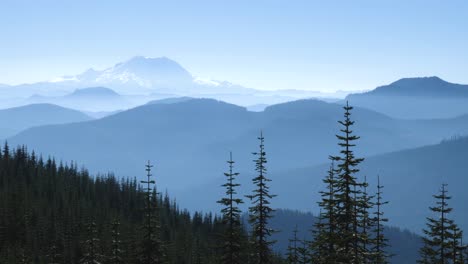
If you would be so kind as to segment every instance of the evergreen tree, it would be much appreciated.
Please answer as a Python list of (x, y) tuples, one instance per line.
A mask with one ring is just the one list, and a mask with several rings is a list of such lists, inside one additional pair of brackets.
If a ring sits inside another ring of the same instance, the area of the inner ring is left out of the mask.
[(358, 226), (358, 230), (356, 230), (356, 233), (361, 232), (359, 237), (361, 238), (358, 245), (359, 249), (362, 254), (362, 263), (373, 263), (373, 256), (371, 248), (371, 245), (374, 241), (371, 236), (371, 231), (374, 226), (374, 222), (370, 215), (370, 211), (374, 205), (372, 201), (371, 201), (374, 197), (368, 194), (367, 188), (368, 186), (367, 178), (365, 176), (362, 185), (362, 191), (361, 196), (357, 197), (356, 195), (356, 209)]
[(313, 235), (313, 239), (311, 246), (314, 263), (332, 263), (336, 261), (336, 253), (335, 251), (338, 237), (337, 230), (337, 226), (335, 209), (337, 202), (335, 198), (335, 189), (337, 182), (335, 178), (335, 170), (334, 163), (333, 160), (328, 171), (328, 176), (323, 181), (326, 185), (326, 191), (322, 191), (320, 192), (322, 199), (319, 203), (320, 211), (317, 222), (314, 224)]
[[(48, 159), (28, 154), (26, 148), (10, 149), (0, 148), (0, 240), (0, 264), (35, 263), (79, 263), (88, 259), (106, 263), (110, 262), (112, 255), (112, 228), (97, 231), (113, 222), (115, 217), (119, 217), (119, 225), (120, 240), (125, 242), (120, 245), (123, 263), (138, 264), (141, 258), (144, 240), (142, 227), (146, 219), (146, 192), (136, 179), (126, 179), (118, 180), (111, 174), (91, 176), (85, 169), (78, 170), (76, 164), (68, 164), (57, 165), (53, 158)], [(192, 216), (188, 211), (179, 209), (178, 205), (167, 196), (163, 199), (158, 199), (153, 188), (151, 202), (162, 209), (153, 213), (154, 217), (161, 220), (161, 243), (171, 245), (166, 263), (191, 263), (194, 242), (197, 238), (200, 242), (200, 258), (203, 264), (219, 263), (220, 253), (215, 246), (221, 225), (218, 220), (212, 221), (202, 216), (198, 220), (200, 213), (196, 213)], [(242, 250), (247, 248), (246, 235), (242, 229)], [(104, 259), (102, 255), (105, 249), (110, 258)], [(91, 230), (90, 217), (95, 225)], [(156, 217), (159, 212), (160, 218)]]
[(252, 179), (253, 183), (256, 187), (252, 194), (247, 196), (251, 201), (252, 205), (249, 209), (249, 222), (252, 226), (253, 251), (252, 264), (270, 264), (272, 261), (271, 246), (276, 242), (269, 239), (274, 231), (270, 228), (268, 224), (274, 210), (270, 206), (270, 200), (277, 195), (270, 194), (268, 184), (271, 180), (266, 177), (267, 170), (266, 165), (267, 161), (266, 156), (263, 133), (261, 133), (258, 139), (260, 141), (259, 152), (252, 153), (258, 158), (254, 159), (257, 176)]
[(388, 263), (388, 258), (391, 256), (384, 250), (388, 245), (388, 239), (385, 237), (383, 232), (384, 228), (384, 223), (388, 222), (388, 219), (384, 217), (384, 214), (381, 207), (389, 203), (387, 201), (383, 201), (382, 195), (384, 186), (380, 185), (380, 176), (378, 176), (378, 182), (377, 187), (376, 200), (375, 204), (376, 210), (374, 213), (375, 216), (373, 220), (374, 222), (374, 230), (373, 228), (374, 238), (372, 252), (373, 263), (380, 264), (384, 264)]
[(436, 218), (428, 217), (427, 220), (427, 229), (423, 230), (425, 237), (423, 237), (424, 246), (420, 249), (421, 258), (419, 263), (427, 263), (428, 260), (431, 263), (439, 263), (443, 264), (448, 263), (453, 259), (453, 252), (457, 251), (456, 247), (459, 247), (458, 242), (453, 243), (453, 238), (458, 238), (456, 231), (458, 228), (454, 221), (448, 218), (448, 214), (454, 210), (447, 204), (451, 197), (447, 195), (447, 185), (443, 183), (439, 194), (433, 196), (436, 200), (436, 206), (430, 208), (431, 211), (436, 214)]
[(352, 127), (355, 122), (350, 119), (352, 107), (347, 104), (344, 107), (344, 120), (338, 123), (343, 127), (339, 130), (343, 133), (336, 136), (339, 141), (338, 145), (341, 147), (340, 155), (330, 157), (337, 163), (336, 176), (337, 174), (334, 199), (337, 204), (334, 204), (335, 210), (337, 227), (336, 232), (339, 236), (336, 240), (336, 261), (342, 263), (361, 263), (366, 253), (359, 248), (359, 244), (362, 240), (366, 239), (363, 235), (358, 226), (358, 212), (360, 208), (364, 208), (363, 202), (358, 202), (358, 197), (362, 195), (361, 188), (363, 185), (357, 181), (356, 175), (360, 170), (356, 167), (364, 160), (361, 158), (356, 158), (353, 149), (356, 146), (354, 142), (360, 138), (353, 134)]
[(241, 211), (238, 207), (239, 204), (243, 203), (242, 199), (234, 197), (237, 195), (236, 187), (240, 186), (240, 184), (235, 183), (235, 178), (240, 174), (233, 171), (234, 166), (234, 162), (232, 158), (232, 153), (230, 153), (230, 158), (227, 162), (229, 167), (229, 172), (225, 173), (224, 174), (228, 182), (222, 185), (226, 190), (226, 195), (227, 196), (216, 202), (224, 206), (221, 210), (223, 216), (222, 221), (225, 227), (223, 238), (223, 250), (222, 263), (229, 264), (242, 263), (241, 256), (241, 222), (240, 217)]
[(317, 263), (312, 261), (313, 260), (309, 250), (310, 244), (309, 246), (310, 241), (309, 243), (304, 237), (304, 239), (300, 241), (300, 245), (298, 247), (298, 264), (302, 264)]
[(290, 264), (298, 264), (299, 262), (299, 244), (300, 242), (297, 236), (298, 231), (297, 224), (295, 228), (293, 231), (293, 235), (291, 239), (289, 239), (289, 245), (287, 249), (287, 263)]
[(102, 263), (103, 256), (100, 252), (100, 240), (98, 237), (98, 233), (96, 223), (93, 221), (88, 225), (87, 229), (88, 233), (88, 237), (85, 243), (86, 252), (80, 262), (82, 264), (98, 264)]
[(144, 235), (142, 243), (141, 251), (141, 264), (158, 264), (163, 263), (163, 258), (162, 243), (160, 239), (160, 222), (158, 210), (157, 205), (157, 194), (154, 188), (155, 182), (152, 178), (151, 168), (153, 167), (148, 160), (147, 166), (146, 164), (147, 179), (140, 182), (144, 185), (145, 201), (145, 208), (144, 223), (143, 227)]
[(124, 264), (122, 256), (123, 255), (121, 242), (120, 237), (120, 222), (116, 219), (112, 222), (111, 227), (111, 254), (109, 260), (109, 264)]

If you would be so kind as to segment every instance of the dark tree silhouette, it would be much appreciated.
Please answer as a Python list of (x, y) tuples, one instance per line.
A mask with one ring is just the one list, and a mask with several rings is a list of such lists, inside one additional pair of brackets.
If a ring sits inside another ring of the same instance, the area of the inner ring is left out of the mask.
[(242, 199), (237, 198), (237, 194), (236, 187), (240, 186), (240, 184), (235, 183), (235, 178), (240, 174), (233, 171), (234, 165), (235, 163), (232, 158), (232, 153), (230, 153), (230, 158), (227, 162), (230, 170), (224, 174), (226, 178), (227, 182), (221, 186), (226, 189), (226, 195), (227, 196), (216, 202), (224, 206), (221, 210), (222, 216), (222, 221), (225, 226), (225, 230), (222, 237), (223, 243), (222, 247), (223, 249), (222, 263), (229, 264), (242, 263), (241, 254), (241, 237), (242, 233), (241, 226), (241, 211), (238, 206), (239, 204), (243, 203)]
[(358, 197), (362, 195), (361, 188), (363, 184), (358, 182), (356, 175), (359, 171), (357, 167), (364, 159), (355, 157), (353, 149), (356, 146), (354, 142), (361, 138), (353, 134), (352, 127), (355, 123), (351, 119), (351, 111), (353, 108), (347, 104), (344, 107), (345, 112), (343, 121), (338, 121), (342, 127), (340, 130), (341, 134), (336, 135), (341, 149), (339, 155), (330, 157), (337, 163), (336, 175), (335, 198), (335, 208), (337, 228), (336, 232), (340, 235), (336, 242), (336, 250), (337, 254), (336, 261), (344, 263), (361, 263), (365, 253), (359, 248), (359, 244), (362, 240), (366, 239), (360, 231), (358, 224), (358, 214), (359, 208), (364, 208), (364, 205), (358, 201)]
[(385, 248), (388, 247), (388, 239), (384, 235), (383, 230), (384, 232), (384, 223), (388, 222), (388, 219), (384, 217), (384, 213), (381, 207), (389, 203), (387, 201), (383, 201), (383, 196), (382, 198), (383, 190), (384, 186), (380, 184), (380, 176), (378, 176), (378, 180), (375, 206), (376, 210), (374, 213), (374, 229), (372, 230), (374, 234), (374, 241), (372, 251), (372, 255), (373, 263), (380, 264), (384, 264), (388, 263), (388, 258), (391, 256), (386, 252)]
[(338, 236), (337, 229), (337, 225), (336, 206), (338, 202), (335, 196), (335, 188), (337, 184), (335, 177), (335, 170), (334, 163), (333, 160), (328, 171), (328, 176), (323, 181), (326, 185), (326, 190), (320, 192), (322, 199), (318, 204), (321, 209), (318, 217), (318, 221), (314, 224), (313, 235), (313, 240), (311, 244), (311, 250), (314, 262), (315, 263), (332, 263), (336, 261), (336, 248)]
[[(439, 194), (433, 196), (436, 200), (436, 205), (429, 209), (438, 216), (436, 218), (428, 217), (427, 220), (427, 229), (423, 230), (425, 237), (423, 237), (424, 246), (420, 249), (421, 258), (418, 263), (443, 263), (443, 264), (447, 263), (454, 258), (454, 251), (456, 253), (459, 246), (458, 242), (461, 236), (461, 232), (457, 232), (458, 228), (454, 221), (448, 218), (448, 214), (454, 210), (449, 206), (448, 202), (451, 198), (447, 193), (447, 184), (442, 184)], [(453, 239), (456, 241), (454, 246)]]
[(121, 242), (120, 237), (121, 237), (120, 230), (120, 222), (116, 219), (112, 222), (111, 227), (111, 240), (112, 238), (111, 245), (111, 254), (109, 260), (109, 264), (122, 264), (124, 263), (122, 258), (123, 254)]
[(143, 227), (144, 233), (141, 250), (141, 264), (159, 264), (163, 263), (163, 256), (162, 243), (160, 239), (160, 222), (158, 210), (157, 205), (157, 194), (154, 186), (156, 185), (155, 180), (152, 179), (152, 174), (151, 172), (153, 165), (151, 165), (149, 160), (146, 165), (147, 179), (140, 182), (144, 185), (145, 201), (145, 214), (144, 223)]
[(294, 230), (293, 229), (293, 234), (291, 239), (289, 239), (289, 245), (287, 249), (287, 263), (290, 264), (298, 264), (299, 262), (299, 253), (300, 241), (298, 238), (298, 231), (297, 224)]
[(99, 264), (103, 262), (104, 257), (101, 252), (100, 245), (100, 240), (98, 237), (98, 232), (96, 224), (93, 220), (88, 226), (88, 238), (85, 242), (85, 246), (86, 250), (84, 257), (81, 259), (80, 263), (83, 264)]
[(267, 170), (266, 165), (267, 162), (265, 149), (263, 133), (261, 133), (258, 139), (260, 143), (258, 152), (252, 153), (258, 158), (254, 159), (256, 171), (258, 174), (252, 181), (256, 188), (251, 195), (245, 196), (251, 200), (252, 205), (249, 209), (249, 222), (252, 227), (252, 239), (253, 245), (252, 254), (253, 252), (252, 263), (259, 264), (270, 264), (272, 261), (271, 246), (276, 242), (269, 239), (274, 231), (269, 227), (268, 223), (274, 210), (270, 206), (270, 201), (275, 195), (270, 194), (268, 184), (271, 180), (266, 177)]

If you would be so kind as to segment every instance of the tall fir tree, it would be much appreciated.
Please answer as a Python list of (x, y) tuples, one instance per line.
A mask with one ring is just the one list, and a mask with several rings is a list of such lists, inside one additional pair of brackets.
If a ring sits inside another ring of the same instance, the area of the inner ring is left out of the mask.
[(298, 247), (298, 264), (305, 264), (316, 263), (318, 262), (313, 262), (313, 259), (310, 250), (310, 244), (311, 242), (306, 240), (304, 237), (301, 241), (300, 239), (300, 244)]
[(120, 223), (117, 219), (113, 219), (115, 220), (111, 223), (111, 252), (109, 260), (109, 264), (123, 264), (123, 257), (122, 259), (123, 254), (120, 230)]
[(333, 160), (332, 161), (327, 176), (323, 181), (326, 185), (326, 191), (320, 191), (321, 200), (318, 204), (321, 209), (318, 217), (318, 221), (315, 222), (313, 232), (313, 240), (311, 244), (311, 252), (314, 263), (332, 263), (336, 261), (336, 248), (338, 235), (337, 230), (336, 206), (337, 202), (335, 195), (335, 189), (337, 182), (335, 178), (335, 168)]
[(257, 174), (252, 181), (256, 188), (251, 195), (245, 196), (250, 199), (253, 205), (249, 209), (249, 223), (251, 224), (252, 232), (252, 249), (251, 264), (268, 264), (272, 263), (272, 257), (271, 246), (276, 242), (270, 239), (270, 238), (274, 231), (274, 230), (269, 227), (269, 219), (271, 218), (274, 211), (270, 205), (270, 200), (277, 195), (270, 194), (268, 183), (272, 180), (266, 177), (267, 171), (266, 165), (267, 161), (266, 156), (263, 133), (261, 132), (260, 137), (257, 138), (260, 142), (259, 147), (259, 151), (252, 154), (257, 158), (254, 161)]
[(439, 194), (433, 196), (436, 201), (436, 205), (429, 208), (437, 217), (427, 217), (427, 228), (423, 230), (425, 236), (423, 238), (424, 245), (420, 250), (421, 260), (420, 258), (419, 263), (439, 263), (443, 264), (448, 263), (453, 259), (453, 254), (458, 250), (455, 248), (459, 247), (458, 242), (453, 243), (453, 238), (457, 237), (456, 231), (458, 228), (454, 221), (454, 220), (448, 218), (449, 214), (454, 210), (449, 206), (448, 201), (452, 198), (448, 195), (447, 184), (442, 184)]
[(227, 161), (229, 167), (229, 171), (223, 175), (226, 177), (227, 182), (221, 186), (226, 189), (225, 195), (227, 196), (216, 202), (224, 206), (221, 210), (222, 216), (222, 221), (225, 227), (224, 233), (222, 237), (222, 248), (223, 252), (222, 259), (222, 263), (229, 264), (233, 264), (242, 263), (241, 254), (242, 249), (241, 246), (241, 237), (242, 233), (241, 222), (241, 211), (237, 205), (244, 203), (242, 199), (237, 197), (237, 193), (236, 188), (241, 185), (235, 182), (235, 178), (240, 174), (234, 171), (234, 165), (235, 163), (232, 158), (232, 153), (231, 151), (229, 161)]
[(355, 157), (354, 152), (355, 142), (361, 137), (354, 135), (352, 128), (355, 122), (351, 120), (351, 111), (353, 108), (347, 102), (345, 107), (344, 120), (338, 121), (341, 126), (340, 130), (341, 134), (336, 135), (339, 142), (338, 144), (341, 149), (339, 155), (330, 157), (337, 163), (336, 176), (336, 181), (334, 199), (336, 203), (335, 208), (337, 228), (336, 232), (340, 236), (336, 240), (336, 261), (340, 263), (361, 263), (365, 254), (359, 247), (359, 243), (364, 239), (363, 235), (358, 226), (358, 211), (365, 206), (358, 201), (358, 197), (362, 195), (361, 188), (363, 183), (359, 183), (356, 174), (360, 171), (357, 167), (364, 159)]
[(104, 258), (104, 257), (101, 252), (100, 244), (101, 242), (99, 238), (98, 237), (98, 233), (97, 226), (94, 220), (88, 225), (87, 230), (88, 236), (85, 242), (85, 247), (86, 251), (83, 257), (80, 262), (82, 264), (101, 264)]
[(141, 264), (159, 264), (163, 263), (163, 254), (162, 243), (160, 237), (160, 226), (159, 211), (157, 199), (157, 195), (155, 187), (156, 183), (152, 178), (152, 174), (151, 172), (153, 165), (152, 166), (149, 160), (146, 166), (146, 180), (140, 181), (144, 185), (145, 201), (145, 210), (143, 230), (144, 235), (141, 247)]
[(292, 238), (289, 239), (289, 244), (287, 250), (287, 255), (286, 253), (287, 259), (287, 263), (290, 264), (298, 264), (299, 262), (299, 253), (300, 241), (298, 238), (298, 230), (297, 225), (296, 225), (293, 231)]
[(381, 207), (389, 203), (387, 201), (383, 201), (383, 190), (384, 186), (380, 182), (380, 176), (378, 176), (376, 197), (374, 217), (373, 219), (374, 225), (373, 231), (374, 237), (372, 252), (372, 256), (373, 262), (371, 263), (381, 264), (385, 264), (389, 263), (388, 260), (391, 256), (385, 250), (388, 245), (388, 240), (383, 233), (384, 229), (384, 223), (388, 222), (388, 219), (384, 217), (384, 213)]
[(374, 207), (374, 203), (372, 202), (373, 196), (369, 194), (367, 189), (369, 185), (367, 181), (367, 177), (364, 177), (364, 180), (362, 184), (362, 191), (360, 196), (357, 196), (356, 211), (357, 216), (358, 228), (357, 232), (360, 232), (360, 241), (358, 241), (359, 252), (362, 254), (361, 259), (361, 263), (373, 263), (373, 256), (371, 248), (372, 243), (376, 240), (372, 239), (371, 232), (375, 224), (371, 216), (370, 210)]

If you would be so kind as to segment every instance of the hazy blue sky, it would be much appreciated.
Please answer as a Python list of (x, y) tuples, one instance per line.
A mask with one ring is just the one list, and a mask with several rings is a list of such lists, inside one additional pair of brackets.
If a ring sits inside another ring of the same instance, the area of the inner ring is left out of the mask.
[(196, 76), (229, 81), (258, 89), (279, 89), (292, 88), (330, 91), (335, 90), (370, 89), (403, 77), (436, 75), (453, 82), (468, 83), (468, 1), (392, 0), (346, 1), (293, 1), (257, 0), (213, 1), (196, 0), (190, 1), (115, 1), (78, 0), (74, 1), (0, 0), (0, 83), (19, 83), (50, 79), (56, 76), (78, 73), (90, 67), (101, 69), (136, 55), (156, 57), (166, 56), (179, 62)]

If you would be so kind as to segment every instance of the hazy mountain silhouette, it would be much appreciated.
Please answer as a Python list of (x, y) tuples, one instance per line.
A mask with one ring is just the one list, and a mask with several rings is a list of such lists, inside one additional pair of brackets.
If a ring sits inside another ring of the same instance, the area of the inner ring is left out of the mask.
[(74, 110), (61, 107), (56, 105), (48, 104), (33, 104), (24, 106), (0, 110), (0, 138), (4, 139), (13, 135), (21, 131), (31, 127), (53, 124), (59, 124), (85, 121), (93, 119), (91, 117), (81, 112)]
[(66, 97), (71, 98), (93, 98), (98, 97), (113, 98), (120, 97), (120, 95), (111, 89), (104, 87), (90, 87), (88, 88), (78, 89), (73, 92), (72, 93), (67, 95)]
[[(286, 171), (285, 176), (275, 180), (273, 184), (282, 184), (286, 187), (290, 177), (295, 177), (294, 169), (322, 164), (327, 161), (327, 156), (338, 151), (335, 135), (339, 128), (337, 121), (342, 118), (342, 106), (315, 100), (304, 100), (267, 107), (264, 112), (249, 112), (245, 108), (210, 99), (194, 99), (176, 103), (145, 105), (93, 121), (61, 125), (50, 125), (28, 129), (9, 139), (12, 144), (24, 144), (44, 155), (53, 155), (66, 161), (73, 160), (84, 165), (92, 171), (106, 172), (110, 170), (121, 176), (139, 177), (143, 175), (142, 164), (149, 159), (156, 161), (156, 172), (162, 189), (168, 188), (181, 202), (184, 207), (207, 209), (207, 205), (219, 196), (218, 191), (222, 173), (226, 168), (225, 161), (229, 151), (233, 151), (239, 171), (245, 173), (247, 183), (253, 170), (251, 151), (256, 151), (258, 143), (256, 139), (262, 129), (265, 135), (269, 160), (269, 171), (274, 174)], [(468, 130), (468, 117), (445, 120), (402, 121), (362, 108), (356, 108), (352, 117), (356, 120), (355, 132), (362, 137), (356, 151), (358, 156), (367, 156), (435, 143), (454, 134), (466, 134)], [(294, 204), (294, 194), (287, 194), (280, 197), (277, 203), (283, 207)], [(195, 190), (201, 190), (201, 194), (195, 199), (186, 197)], [(307, 193), (318, 191), (318, 184), (316, 191), (311, 188)], [(314, 184), (321, 182), (319, 178)]]
[(47, 103), (59, 105), (64, 107), (82, 110), (84, 112), (88, 111), (97, 112), (114, 112), (123, 109), (127, 109), (135, 105), (130, 98), (122, 96), (109, 88), (103, 87), (89, 87), (87, 88), (77, 89), (63, 96), (45, 96), (35, 95), (30, 97), (27, 101), (30, 103)]
[[(311, 230), (312, 226), (318, 219), (309, 212), (305, 212), (283, 209), (275, 210), (274, 216), (270, 222), (271, 229), (278, 230), (280, 231), (273, 234), (273, 238), (278, 242), (274, 246), (275, 250), (282, 253), (286, 252), (289, 245), (289, 241), (292, 237), (293, 231), (297, 225), (298, 233), (298, 239), (309, 238), (311, 234)], [(390, 263), (401, 264), (414, 264), (419, 258), (418, 251), (422, 244), (422, 239), (417, 235), (409, 231), (394, 227), (385, 227), (384, 232), (385, 237), (389, 239), (389, 245), (388, 252), (396, 255), (390, 259)], [(247, 227), (247, 216), (244, 214), (244, 221)]]
[(385, 86), (378, 87), (374, 90), (365, 93), (348, 95), (345, 99), (354, 105), (368, 108), (388, 115), (393, 117), (410, 119), (417, 118), (440, 118), (453, 117), (464, 114), (468, 114), (468, 85), (455, 84), (447, 82), (437, 77), (426, 77), (424, 78), (408, 78), (402, 79)]
[(195, 99), (191, 97), (172, 97), (170, 98), (161, 99), (157, 100), (153, 100), (147, 103), (148, 104), (168, 104), (184, 102), (190, 100)]
[[(429, 206), (433, 206), (434, 200), (432, 195), (437, 193), (442, 183), (448, 183), (449, 194), (453, 197), (449, 204), (455, 208), (451, 215), (464, 229), (468, 228), (468, 211), (465, 210), (468, 194), (465, 189), (468, 183), (466, 157), (468, 156), (468, 137), (444, 141), (439, 144), (427, 146), (368, 157), (361, 165), (360, 177), (366, 176), (371, 186), (370, 190), (375, 191), (377, 176), (380, 175), (381, 182), (384, 186), (384, 198), (390, 202), (385, 208), (385, 213), (390, 219), (390, 225), (405, 228), (420, 233), (424, 226), (426, 217), (430, 216)], [(315, 202), (319, 199), (319, 191), (324, 188), (322, 180), (327, 174), (328, 164), (319, 165), (273, 173), (270, 177), (274, 179), (272, 183), (272, 189), (281, 197), (286, 195), (289, 199), (278, 199), (277, 204), (280, 207), (288, 206), (292, 208), (317, 212), (319, 208)], [(309, 193), (309, 197), (304, 197), (303, 193)]]
[[(153, 100), (177, 97), (184, 97), (211, 98), (245, 106), (263, 104), (270, 105), (299, 99), (316, 97), (325, 98), (343, 98), (345, 92), (341, 91), (334, 93), (325, 93), (314, 91), (307, 91), (292, 89), (275, 91), (259, 90), (246, 87), (226, 81), (220, 81), (194, 76), (178, 63), (166, 57), (153, 58), (137, 56), (101, 70), (89, 69), (80, 74), (59, 77), (48, 81), (26, 84), (7, 86), (0, 86), (0, 103), (6, 107), (11, 107), (31, 103), (50, 102), (43, 98), (62, 97), (71, 93), (75, 90), (90, 87), (107, 87), (117, 92), (127, 101), (123, 104), (109, 104), (105, 98), (98, 97), (101, 101), (92, 108), (88, 105), (76, 104), (70, 107), (86, 106), (78, 110), (89, 111), (113, 111), (125, 109), (141, 105)], [(58, 101), (49, 103), (60, 104), (63, 102)]]

